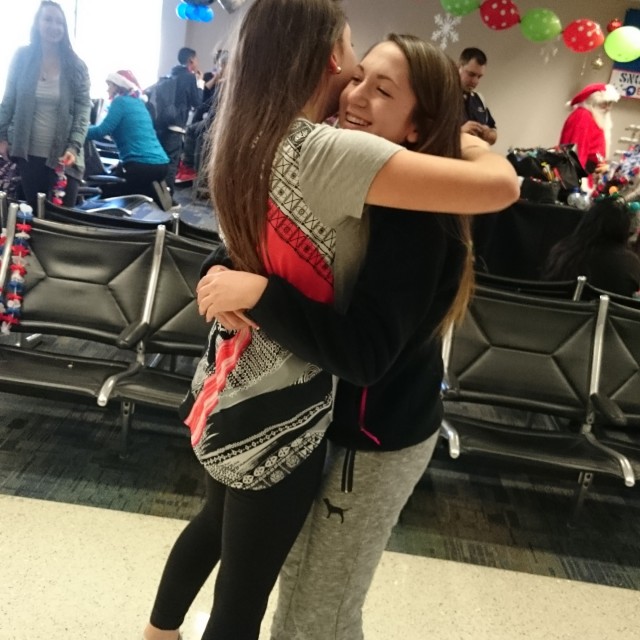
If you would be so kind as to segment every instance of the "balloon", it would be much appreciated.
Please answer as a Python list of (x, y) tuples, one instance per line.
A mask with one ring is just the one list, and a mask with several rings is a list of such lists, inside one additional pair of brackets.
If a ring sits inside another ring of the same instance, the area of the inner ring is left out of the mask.
[(193, 16), (192, 20), (197, 21), (202, 21), (203, 11), (205, 7), (199, 4), (195, 4), (194, 7)]
[(181, 3), (177, 5), (176, 9), (176, 13), (180, 19), (187, 19), (186, 12), (189, 5), (183, 2), (179, 2)]
[(480, 11), (483, 22), (492, 29), (497, 30), (501, 30), (509, 28), (520, 22), (520, 18), (518, 10), (514, 3), (510, 0), (485, 0), (480, 7)]
[(185, 12), (187, 20), (199, 21), (199, 13), (200, 7), (196, 5), (188, 4)]
[(201, 17), (200, 15), (200, 20), (202, 20), (202, 22), (210, 22), (214, 19), (215, 15), (212, 8), (210, 7), (203, 7), (203, 11)]
[(604, 43), (604, 49), (608, 56), (613, 60), (619, 62), (630, 62), (640, 57), (640, 29), (633, 26), (622, 26), (608, 34)]
[(464, 16), (478, 9), (482, 1), (483, 0), (441, 0), (442, 7), (449, 13), (456, 16)]
[(553, 39), (562, 32), (562, 26), (559, 18), (553, 11), (546, 9), (532, 9), (525, 14), (521, 21), (520, 27), (524, 36), (528, 39), (534, 42), (541, 42)]
[(204, 6), (206, 7), (202, 7), (200, 18), (201, 22), (211, 22), (214, 18), (214, 13), (210, 6)]
[(613, 19), (608, 23), (606, 28), (608, 33), (610, 33), (615, 30), (623, 26), (623, 22), (620, 19), (617, 18)]
[(570, 23), (563, 31), (563, 39), (567, 47), (575, 52), (582, 53), (590, 51), (602, 45), (605, 38), (600, 26), (596, 23), (588, 19), (579, 19)]

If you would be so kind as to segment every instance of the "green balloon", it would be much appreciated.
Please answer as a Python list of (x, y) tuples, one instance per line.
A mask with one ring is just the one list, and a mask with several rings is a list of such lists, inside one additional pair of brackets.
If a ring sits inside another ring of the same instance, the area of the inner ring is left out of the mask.
[(624, 63), (633, 61), (640, 57), (640, 29), (634, 26), (622, 26), (609, 33), (604, 43), (604, 47), (605, 51), (610, 58), (615, 61)]
[(521, 20), (520, 27), (524, 36), (528, 39), (534, 42), (543, 42), (557, 37), (562, 31), (562, 26), (559, 18), (553, 11), (546, 9), (532, 9), (525, 14)]
[(478, 9), (482, 3), (482, 0), (441, 0), (442, 7), (449, 13), (456, 16), (464, 16)]

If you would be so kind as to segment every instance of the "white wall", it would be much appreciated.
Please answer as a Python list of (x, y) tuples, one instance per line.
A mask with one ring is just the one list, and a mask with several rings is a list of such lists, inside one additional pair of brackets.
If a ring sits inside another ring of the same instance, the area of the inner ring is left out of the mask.
[[(505, 154), (510, 146), (552, 145), (557, 143), (561, 127), (568, 113), (565, 103), (583, 86), (591, 82), (608, 82), (612, 63), (602, 49), (586, 54), (575, 54), (565, 46), (561, 38), (551, 43), (536, 44), (525, 39), (518, 26), (499, 32), (486, 28), (477, 11), (464, 17), (456, 28), (460, 41), (448, 45), (446, 52), (456, 59), (463, 47), (476, 46), (485, 51), (489, 59), (486, 76), (481, 82), (480, 88), (497, 122), (499, 135), (495, 150)], [(391, 31), (411, 33), (429, 40), (436, 27), (434, 17), (445, 13), (438, 0), (343, 0), (352, 28), (356, 50), (361, 54), (372, 44)], [(607, 23), (616, 16), (623, 20), (626, 8), (640, 6), (632, 0), (514, 0), (522, 15), (532, 8), (544, 7), (555, 11), (564, 27), (577, 18), (589, 18), (596, 21), (605, 29)], [(209, 69), (212, 52), (221, 47), (239, 22), (250, 1), (238, 12), (228, 15), (217, 3), (213, 4), (216, 19), (208, 24), (188, 22), (184, 42), (197, 50), (203, 70)], [(630, 124), (640, 123), (640, 100), (623, 99), (614, 108), (614, 140), (624, 134), (624, 128)], [(175, 16), (176, 0), (166, 0), (164, 34), (172, 32), (172, 22), (186, 24)], [(590, 64), (600, 53), (605, 63), (602, 69), (594, 70)], [(541, 52), (553, 50), (557, 51), (546, 62)], [(183, 45), (172, 42), (172, 56)]]
[(215, 15), (214, 20), (209, 23), (189, 22), (187, 37), (189, 41), (188, 45), (195, 49), (198, 55), (200, 66), (203, 72), (211, 69), (212, 65), (213, 54), (219, 49), (229, 48), (235, 36), (236, 31), (247, 9), (252, 4), (250, 0), (246, 4), (231, 14), (226, 12), (217, 2), (211, 5)]
[(162, 15), (161, 44), (160, 47), (160, 57), (158, 65), (158, 77), (162, 75), (166, 75), (172, 67), (178, 64), (177, 56), (178, 50), (184, 46), (190, 46), (187, 35), (189, 23), (178, 18), (175, 10), (179, 0), (164, 0)]

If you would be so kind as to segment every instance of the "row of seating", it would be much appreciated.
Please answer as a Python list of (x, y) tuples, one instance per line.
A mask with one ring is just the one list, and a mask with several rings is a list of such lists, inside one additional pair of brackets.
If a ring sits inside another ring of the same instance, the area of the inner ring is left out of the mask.
[[(181, 218), (178, 211), (165, 212), (158, 208), (146, 195), (130, 195), (94, 200), (88, 200), (74, 208), (56, 205), (46, 199), (45, 194), (38, 194), (37, 208), (35, 215), (39, 218), (67, 224), (75, 224), (92, 227), (110, 229), (153, 230), (159, 225), (163, 225), (178, 235), (198, 241), (215, 244), (221, 241), (219, 235), (215, 230), (192, 224)], [(0, 222), (3, 226), (7, 216), (9, 204), (14, 201), (10, 200), (5, 192), (0, 191)]]
[[(640, 423), (640, 311), (595, 290), (581, 277), (577, 282), (541, 283), (478, 275), (479, 285), (465, 322), (446, 338), (444, 353), (446, 374), (443, 394), (447, 408), (442, 430), (452, 455), (481, 454), (578, 471), (580, 483), (575, 497), (578, 510), (596, 472), (620, 478), (631, 487), (640, 475), (640, 448), (633, 441)], [(101, 407), (119, 403), (122, 419), (122, 442), (125, 447), (134, 405), (139, 404), (175, 411), (189, 387), (192, 370), (181, 372), (157, 366), (158, 356), (197, 358), (206, 342), (207, 326), (197, 312), (194, 293), (202, 262), (215, 245), (178, 236), (161, 225), (152, 230), (112, 229), (65, 224), (34, 218), (30, 241), (31, 253), (25, 281), (22, 321), (13, 331), (55, 337), (54, 349), (27, 349), (7, 343), (0, 344), (0, 390), (54, 398), (81, 398)], [(463, 415), (456, 408), (463, 403), (483, 404), (555, 417), (557, 426), (552, 432), (492, 423)], [(0, 282), (6, 278), (16, 205), (10, 206)], [(60, 340), (60, 336), (88, 342), (80, 353), (77, 342)], [(108, 355), (104, 355), (95, 345), (108, 345)], [(579, 300), (586, 295), (596, 300)]]
[[(184, 355), (192, 360), (201, 355), (207, 334), (207, 325), (198, 313), (194, 293), (201, 265), (215, 245), (185, 238), (168, 231), (161, 225), (152, 230), (118, 230), (65, 224), (34, 218), (29, 241), (31, 252), (24, 284), (21, 322), (12, 331), (19, 333), (56, 337), (51, 349), (30, 349), (6, 343), (0, 344), (0, 390), (55, 399), (83, 399), (102, 407), (119, 402), (122, 416), (122, 443), (125, 447), (133, 408), (137, 404), (175, 410), (188, 390), (192, 371), (180, 373), (154, 365), (160, 359), (151, 355), (166, 354), (165, 361)], [(9, 209), (2, 266), (9, 264), (12, 238), (15, 230), (17, 205), (12, 204)], [(60, 340), (60, 336), (84, 341), (80, 353), (77, 340)]]
[[(495, 287), (485, 286), (493, 277), (488, 275), (478, 287), (466, 318), (458, 328), (450, 331), (444, 342), (445, 378), (442, 391), (446, 409), (441, 431), (447, 440), (451, 457), (456, 458), (463, 454), (480, 454), (539, 466), (571, 469), (579, 473), (573, 513), (577, 515), (596, 472), (619, 478), (630, 488), (640, 476), (640, 445), (638, 438), (640, 423), (640, 308), (632, 308), (638, 302), (630, 299), (612, 301), (611, 296), (589, 287), (582, 277), (577, 283), (563, 283), (567, 299), (553, 298), (563, 287), (559, 284), (551, 285), (544, 293), (544, 283), (529, 283), (505, 279)], [(552, 430), (533, 429), (533, 419), (517, 426), (469, 417), (474, 413), (462, 410), (468, 403), (503, 408), (505, 414), (516, 410), (552, 417), (554, 426)], [(590, 293), (591, 300), (578, 300), (576, 291)], [(534, 293), (527, 292), (528, 284), (534, 285)]]

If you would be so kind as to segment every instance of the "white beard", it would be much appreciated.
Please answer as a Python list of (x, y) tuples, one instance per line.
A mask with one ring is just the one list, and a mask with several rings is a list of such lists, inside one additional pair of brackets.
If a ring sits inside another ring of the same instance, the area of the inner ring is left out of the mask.
[(611, 139), (613, 124), (610, 110), (604, 110), (596, 103), (590, 101), (591, 96), (581, 104), (582, 106), (590, 111), (597, 126), (603, 131), (605, 139), (606, 157), (609, 157), (611, 148)]

